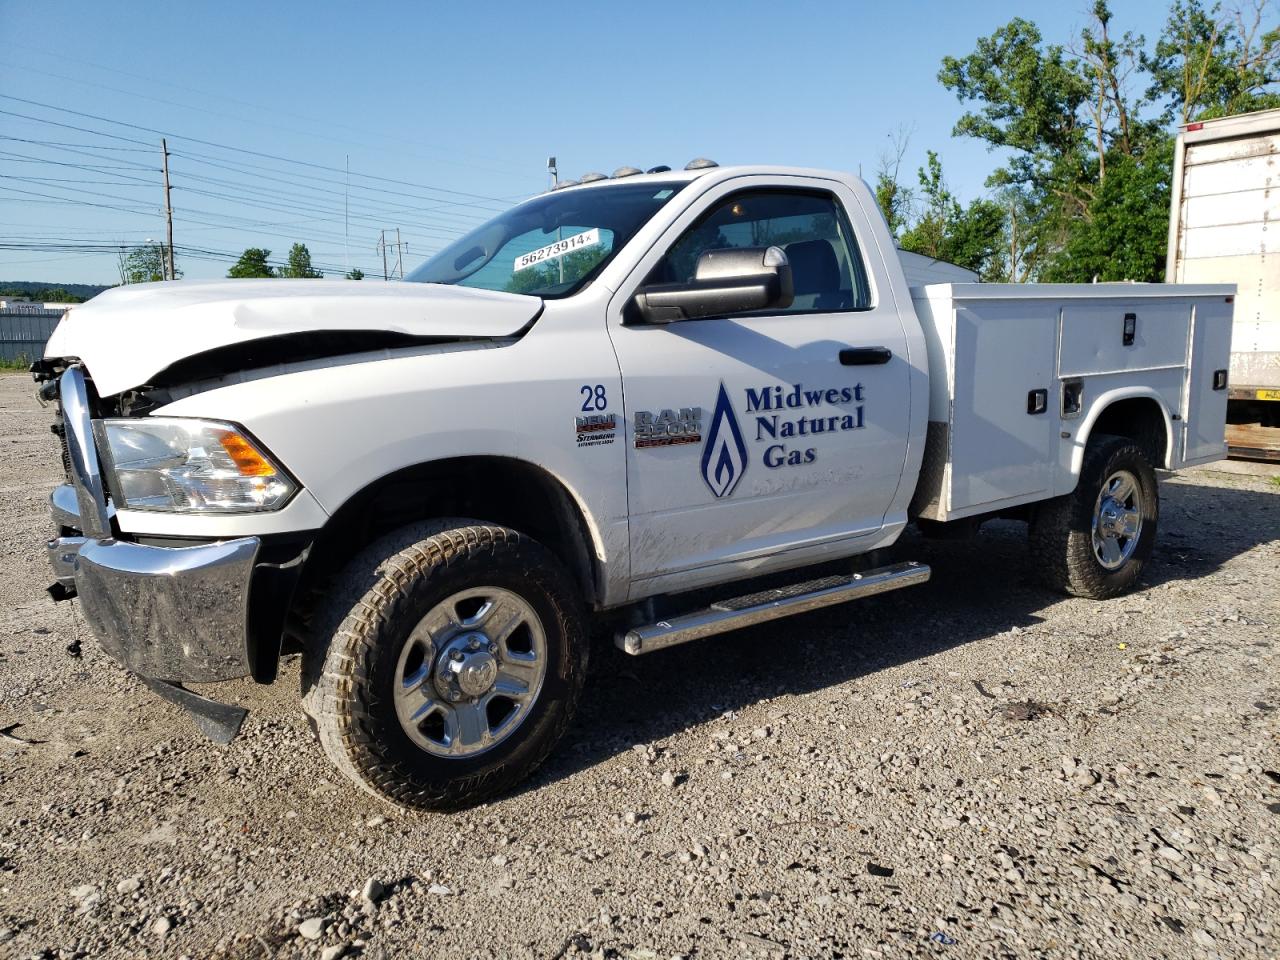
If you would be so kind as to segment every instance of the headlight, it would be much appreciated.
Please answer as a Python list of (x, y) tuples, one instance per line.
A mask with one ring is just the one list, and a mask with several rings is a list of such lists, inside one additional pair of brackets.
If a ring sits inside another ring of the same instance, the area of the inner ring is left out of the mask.
[(296, 490), (296, 485), (253, 441), (232, 424), (197, 419), (148, 417), (132, 419), (108, 419), (96, 422), (99, 445), (105, 452), (111, 487), (119, 508), (188, 513), (237, 513), (271, 511), (282, 506)]

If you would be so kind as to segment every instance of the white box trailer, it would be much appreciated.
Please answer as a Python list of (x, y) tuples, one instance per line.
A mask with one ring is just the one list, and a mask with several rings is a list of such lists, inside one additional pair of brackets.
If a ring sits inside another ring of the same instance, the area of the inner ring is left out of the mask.
[(1231, 361), (1227, 436), (1232, 455), (1280, 460), (1280, 108), (1188, 124), (1179, 133), (1175, 158), (1166, 279), (1171, 283), (1233, 283), (1237, 285)]

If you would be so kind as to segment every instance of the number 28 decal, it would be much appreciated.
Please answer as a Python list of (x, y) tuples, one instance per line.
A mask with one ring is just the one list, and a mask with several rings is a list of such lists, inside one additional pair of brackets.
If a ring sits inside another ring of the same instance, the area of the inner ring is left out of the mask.
[(605, 385), (599, 384), (595, 385), (584, 385), (580, 387), (580, 392), (584, 397), (581, 408), (581, 412), (604, 411), (608, 405)]

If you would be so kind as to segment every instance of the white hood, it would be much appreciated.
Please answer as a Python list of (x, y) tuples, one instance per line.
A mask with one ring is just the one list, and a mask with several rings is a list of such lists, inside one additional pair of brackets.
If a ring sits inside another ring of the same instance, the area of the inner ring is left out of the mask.
[(460, 287), (403, 282), (260, 279), (162, 282), (120, 286), (68, 311), (46, 345), (45, 358), (79, 357), (84, 363), (101, 395), (108, 396), (141, 384), (179, 360), (235, 343), (307, 332), (389, 332), (427, 338), (505, 337), (515, 335), (541, 310), (540, 298)]

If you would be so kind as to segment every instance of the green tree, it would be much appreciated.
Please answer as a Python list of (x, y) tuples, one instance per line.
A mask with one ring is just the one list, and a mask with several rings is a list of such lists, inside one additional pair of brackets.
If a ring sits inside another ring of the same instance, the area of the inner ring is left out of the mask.
[(909, 133), (905, 128), (900, 128), (896, 134), (891, 134), (892, 152), (887, 151), (881, 155), (874, 188), (874, 196), (892, 236), (896, 239), (907, 224), (914, 200), (913, 192), (900, 182), (900, 171), (910, 138)]
[(964, 208), (947, 187), (938, 155), (933, 151), (927, 151), (926, 167), (919, 170), (918, 175), (923, 210), (911, 226), (903, 232), (900, 243), (902, 249), (950, 262), (977, 272), (983, 280), (996, 281), (1008, 279), (1008, 271), (1005, 261), (1005, 212), (997, 202), (978, 198)]
[(1280, 21), (1270, 0), (1256, 0), (1226, 16), (1217, 2), (1207, 8), (1200, 0), (1175, 0), (1152, 54), (1142, 56), (1142, 66), (1151, 78), (1146, 96), (1152, 101), (1165, 103), (1162, 120), (1186, 123), (1192, 120), (1224, 116), (1280, 106), (1280, 93), (1273, 89), (1280, 80)]
[(365, 276), (364, 272), (358, 268), (353, 268), (345, 274), (345, 278), (349, 280), (362, 280)]
[(1052, 282), (1129, 281), (1159, 282), (1164, 279), (1170, 204), (1173, 137), (1165, 137), (1158, 145), (1137, 156), (1116, 156), (1110, 166), (1107, 177), (1098, 187), (1087, 216), (1074, 224), (1061, 249), (1044, 272), (1043, 279)]
[[(955, 134), (975, 137), (1008, 153), (1008, 160), (987, 179), (997, 191), (1005, 215), (1007, 248), (1003, 258), (1012, 278), (1160, 280), (1165, 250), (1172, 151), (1166, 116), (1151, 114), (1156, 101), (1178, 101), (1175, 78), (1191, 76), (1190, 61), (1168, 39), (1180, 30), (1214, 30), (1197, 0), (1177, 0), (1154, 59), (1143, 52), (1144, 39), (1129, 32), (1118, 33), (1106, 0), (1096, 0), (1076, 53), (1045, 41), (1034, 24), (1018, 18), (978, 42), (974, 52), (963, 58), (945, 58), (938, 79), (970, 108), (955, 126)], [(1259, 28), (1230, 50), (1258, 50), (1266, 34)], [(1154, 82), (1141, 98), (1129, 92), (1136, 75), (1147, 73)], [(1211, 75), (1232, 58), (1213, 53)], [(1231, 69), (1257, 58), (1240, 54)]]
[(85, 302), (85, 297), (73, 294), (60, 287), (47, 287), (30, 290), (18, 287), (0, 287), (0, 298), (9, 298), (49, 303), (66, 303), (70, 304)]
[[(166, 279), (166, 261), (167, 245), (159, 242), (134, 247), (126, 252), (121, 252), (118, 262), (121, 283), (125, 284), (162, 281)], [(175, 265), (175, 274), (179, 279), (182, 275), (182, 271)]]
[(319, 278), (323, 276), (321, 272), (313, 268), (309, 250), (305, 244), (299, 243), (294, 243), (289, 252), (286, 264), (279, 269), (277, 276), (284, 278)]
[(230, 278), (268, 278), (276, 276), (275, 271), (269, 263), (270, 250), (262, 248), (246, 248), (238, 260), (230, 269), (226, 275)]

